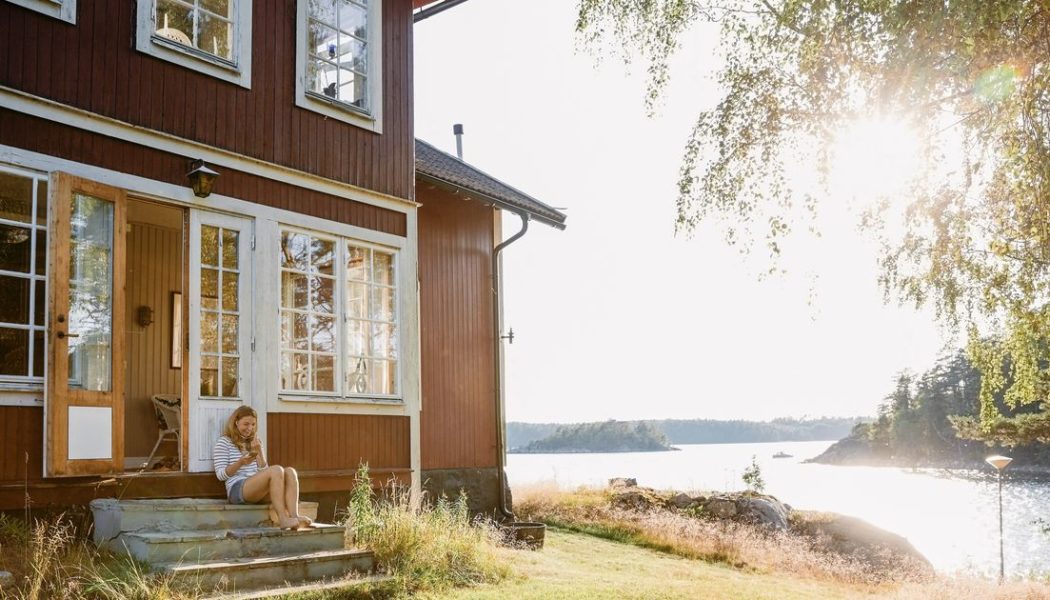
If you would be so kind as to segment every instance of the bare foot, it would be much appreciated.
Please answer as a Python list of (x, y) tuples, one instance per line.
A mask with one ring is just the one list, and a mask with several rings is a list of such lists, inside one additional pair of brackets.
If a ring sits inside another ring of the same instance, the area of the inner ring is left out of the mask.
[(290, 530), (297, 530), (300, 526), (300, 520), (293, 517), (289, 517), (287, 518), (282, 518), (279, 524), (281, 529)]
[(300, 524), (300, 528), (307, 528), (312, 527), (313, 523), (312, 519), (306, 516), (300, 515), (297, 518)]

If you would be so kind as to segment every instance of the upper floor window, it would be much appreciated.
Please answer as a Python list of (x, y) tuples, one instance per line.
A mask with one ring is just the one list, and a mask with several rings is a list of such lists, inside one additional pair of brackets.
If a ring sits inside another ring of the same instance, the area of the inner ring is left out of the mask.
[(381, 133), (381, 53), (380, 16), (381, 0), (300, 0), (298, 8), (298, 57), (297, 62), (296, 105)]
[(139, 0), (138, 5), (138, 32), (136, 45), (139, 50), (152, 55), (245, 87), (250, 87), (251, 55), (251, 0)]
[(76, 0), (8, 0), (9, 2), (50, 16), (71, 23), (76, 23)]

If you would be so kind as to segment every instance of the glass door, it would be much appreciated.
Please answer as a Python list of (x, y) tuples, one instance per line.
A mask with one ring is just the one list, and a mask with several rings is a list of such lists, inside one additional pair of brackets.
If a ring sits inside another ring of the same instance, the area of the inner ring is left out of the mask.
[(190, 471), (207, 471), (212, 469), (211, 452), (217, 438), (221, 435), (227, 418), (239, 404), (252, 404), (253, 321), (252, 316), (252, 220), (197, 210), (191, 212), (190, 256), (191, 260), (189, 319), (190, 349), (189, 353), (190, 423)]
[(45, 460), (47, 476), (60, 476), (116, 473), (123, 470), (124, 438), (124, 298), (126, 199), (124, 191), (61, 173), (52, 176), (49, 218), (50, 244), (48, 333), (49, 337), (48, 371), (45, 395), (46, 431)]

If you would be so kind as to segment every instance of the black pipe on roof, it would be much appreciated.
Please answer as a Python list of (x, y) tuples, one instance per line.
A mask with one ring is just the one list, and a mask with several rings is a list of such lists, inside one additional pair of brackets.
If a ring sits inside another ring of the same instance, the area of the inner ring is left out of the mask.
[(434, 5), (421, 9), (413, 14), (413, 22), (416, 23), (436, 14), (453, 7), (466, 1), (467, 0), (444, 0)]

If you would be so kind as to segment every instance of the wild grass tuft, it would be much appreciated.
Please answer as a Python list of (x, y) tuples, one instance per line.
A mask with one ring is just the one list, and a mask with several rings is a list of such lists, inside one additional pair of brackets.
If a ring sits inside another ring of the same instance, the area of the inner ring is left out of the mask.
[(510, 568), (500, 556), (499, 545), (500, 533), (494, 525), (482, 519), (471, 520), (465, 494), (452, 500), (442, 497), (432, 504), (415, 502), (407, 490), (394, 488), (385, 498), (377, 498), (373, 491), (367, 468), (363, 466), (358, 472), (348, 511), (347, 526), (355, 544), (368, 547), (374, 552), (378, 563), (392, 576), (401, 594), (437, 591), (483, 583), (495, 583), (509, 576)]

